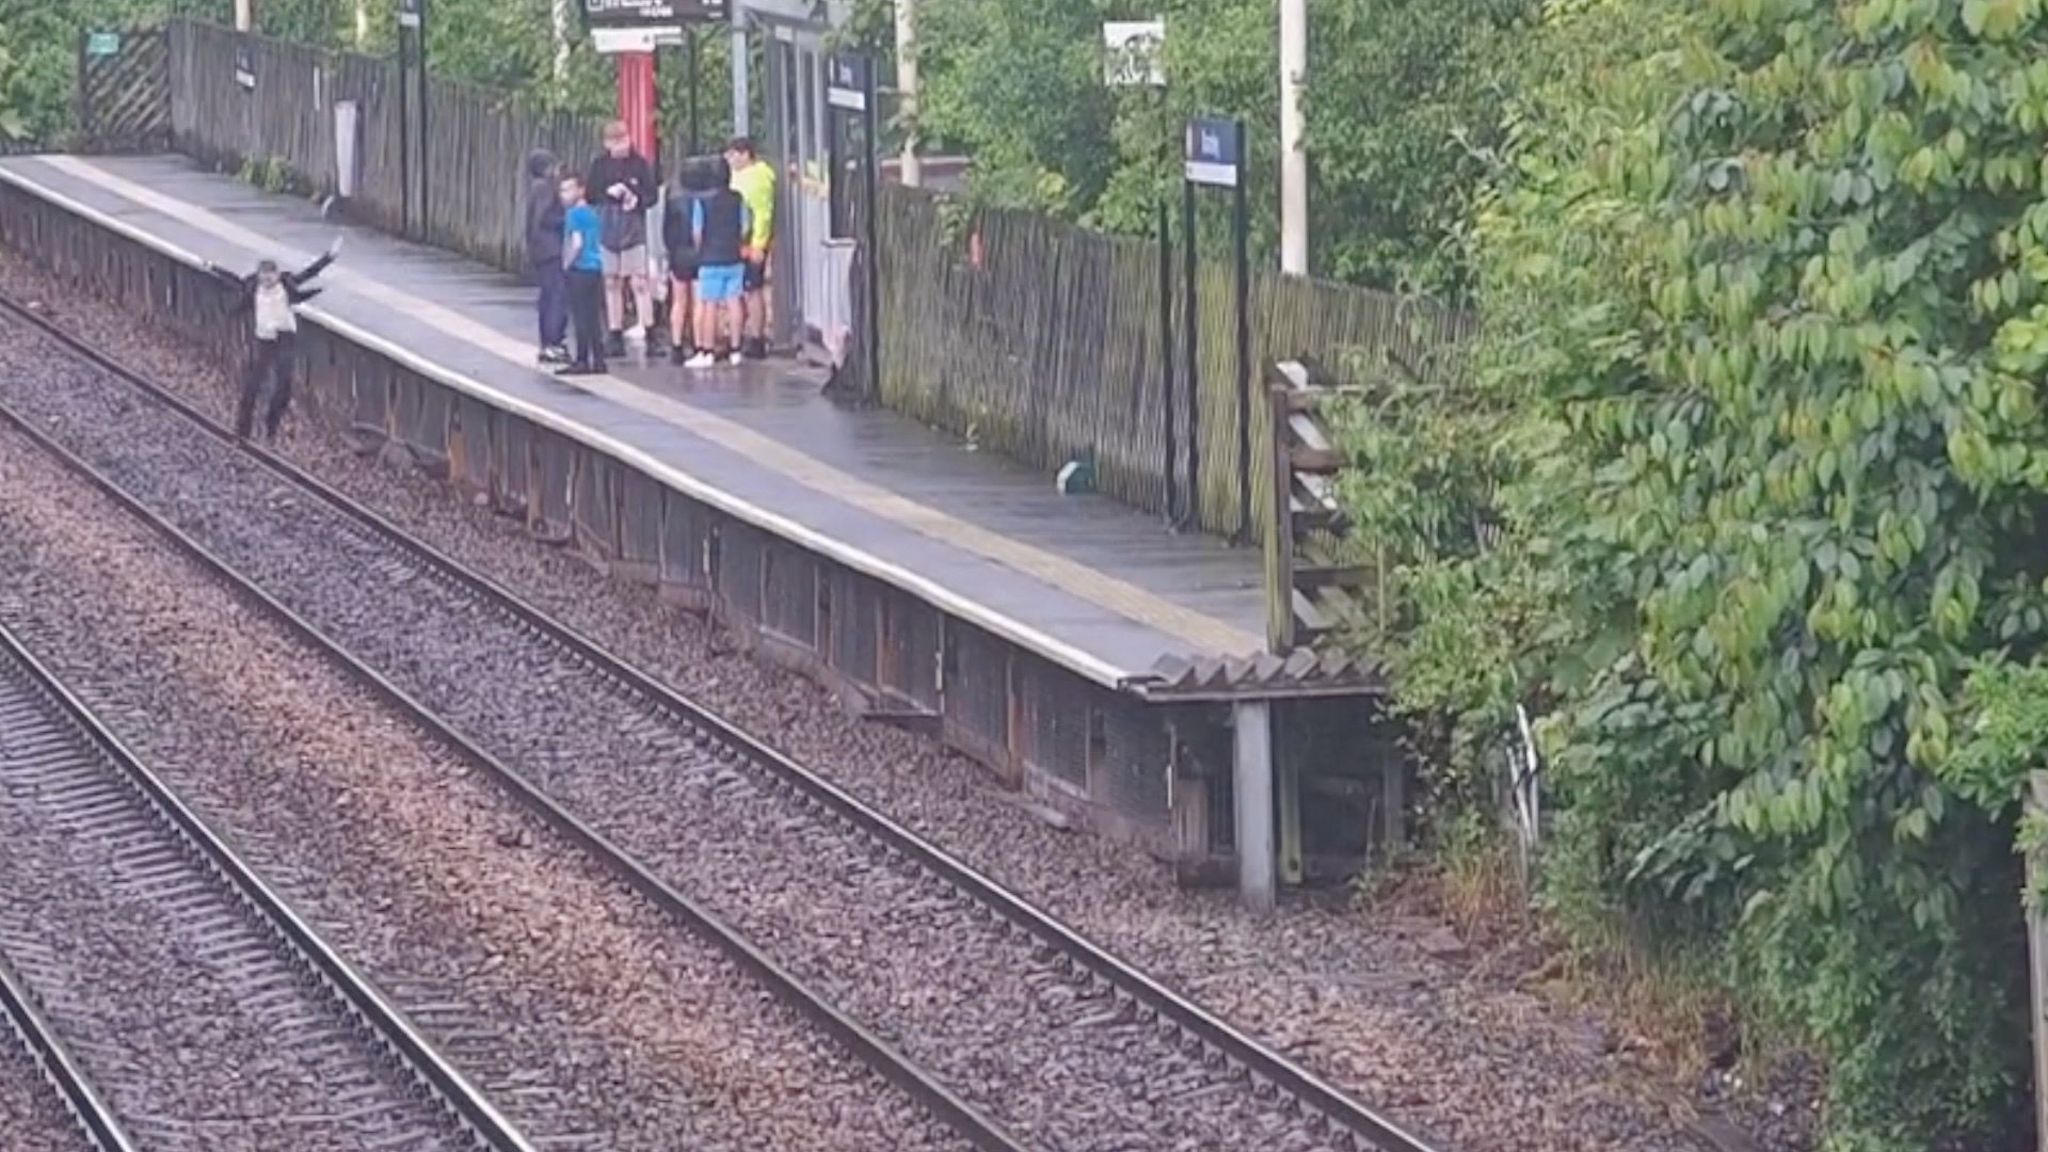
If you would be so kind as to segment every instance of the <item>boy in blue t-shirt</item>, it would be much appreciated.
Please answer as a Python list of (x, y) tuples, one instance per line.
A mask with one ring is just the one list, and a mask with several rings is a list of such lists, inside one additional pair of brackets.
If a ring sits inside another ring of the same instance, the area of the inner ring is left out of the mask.
[(562, 375), (601, 375), (608, 370), (604, 357), (604, 311), (603, 252), (601, 246), (601, 220), (598, 212), (587, 203), (583, 178), (572, 175), (560, 182), (560, 198), (565, 209), (564, 222), (563, 264), (566, 270), (575, 349), (573, 362), (557, 371)]

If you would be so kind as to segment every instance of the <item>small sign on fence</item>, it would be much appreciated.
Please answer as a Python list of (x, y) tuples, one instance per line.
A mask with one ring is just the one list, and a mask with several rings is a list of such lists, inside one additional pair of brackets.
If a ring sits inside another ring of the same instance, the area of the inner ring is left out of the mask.
[(867, 101), (868, 77), (870, 62), (864, 55), (839, 54), (830, 57), (828, 76), (828, 105), (853, 112), (868, 112)]
[(1241, 152), (1242, 122), (1225, 119), (1193, 119), (1188, 123), (1186, 147), (1186, 180), (1196, 184), (1215, 187), (1233, 188), (1238, 185), (1242, 160)]
[(418, 29), (422, 22), (422, 10), (423, 0), (400, 0), (397, 16), (400, 28)]
[(257, 80), (253, 55), (248, 45), (244, 44), (236, 46), (234, 58), (234, 78), (237, 84), (246, 91), (253, 91), (256, 86)]
[(88, 35), (86, 43), (86, 54), (91, 57), (109, 57), (119, 54), (121, 43), (120, 34), (113, 32), (93, 32)]

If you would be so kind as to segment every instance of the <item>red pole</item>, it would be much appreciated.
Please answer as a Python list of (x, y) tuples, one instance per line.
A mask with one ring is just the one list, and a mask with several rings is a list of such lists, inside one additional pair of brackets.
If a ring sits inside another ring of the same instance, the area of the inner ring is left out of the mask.
[(618, 91), (618, 117), (626, 126), (628, 134), (638, 152), (651, 160), (657, 155), (656, 138), (656, 107), (655, 58), (653, 52), (628, 52), (619, 54), (616, 59)]

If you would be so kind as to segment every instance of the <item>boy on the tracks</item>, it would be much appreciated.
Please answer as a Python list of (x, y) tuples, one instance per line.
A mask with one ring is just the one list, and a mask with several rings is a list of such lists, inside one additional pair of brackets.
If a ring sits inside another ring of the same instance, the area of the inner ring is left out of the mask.
[(325, 253), (306, 267), (295, 272), (284, 272), (274, 259), (262, 259), (253, 273), (243, 276), (211, 263), (208, 268), (215, 276), (236, 287), (238, 294), (234, 315), (249, 312), (253, 319), (254, 348), (242, 380), (235, 418), (235, 435), (246, 440), (251, 433), (256, 403), (267, 381), (271, 388), (264, 424), (266, 439), (274, 441), (291, 399), (293, 366), (296, 355), (296, 307), (317, 295), (320, 289), (306, 287), (339, 255), (343, 239), (338, 234)]

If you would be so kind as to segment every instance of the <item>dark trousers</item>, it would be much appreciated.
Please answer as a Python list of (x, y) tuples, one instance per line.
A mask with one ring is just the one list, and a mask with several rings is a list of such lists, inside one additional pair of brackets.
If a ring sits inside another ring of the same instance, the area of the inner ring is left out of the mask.
[(270, 396), (265, 416), (265, 435), (273, 440), (291, 399), (293, 366), (296, 356), (296, 337), (294, 332), (281, 332), (273, 340), (256, 340), (254, 353), (245, 373), (235, 414), (235, 431), (238, 436), (246, 438), (251, 433), (256, 403), (266, 384), (270, 384)]
[(559, 259), (538, 262), (535, 267), (535, 276), (538, 286), (537, 310), (540, 344), (541, 348), (553, 348), (565, 345), (569, 321), (567, 274)]
[(569, 306), (575, 334), (574, 364), (580, 367), (602, 369), (605, 365), (604, 337), (605, 333), (603, 277), (600, 271), (569, 270), (567, 274)]

